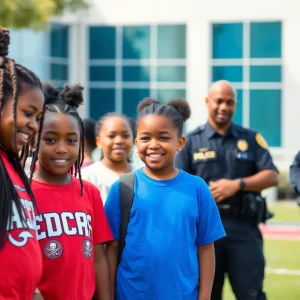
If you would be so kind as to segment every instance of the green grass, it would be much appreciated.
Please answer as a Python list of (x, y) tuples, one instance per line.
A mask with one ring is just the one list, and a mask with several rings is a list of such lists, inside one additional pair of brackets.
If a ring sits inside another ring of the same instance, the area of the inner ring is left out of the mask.
[[(274, 300), (299, 300), (300, 290), (300, 276), (294, 276), (270, 274), (266, 274), (266, 278), (264, 283), (265, 287), (264, 290), (267, 295), (267, 299)], [(231, 291), (231, 288), (227, 281), (224, 291), (223, 296), (223, 300), (236, 300), (236, 299)]]
[[(265, 246), (266, 268), (279, 268), (295, 270), (300, 270), (300, 241), (283, 241), (265, 240)], [(266, 277), (264, 283), (264, 289), (267, 294), (268, 299), (273, 300), (300, 300), (300, 276), (293, 275), (273, 274), (265, 273)], [(235, 300), (228, 281), (226, 281), (223, 294), (223, 300)]]
[(275, 217), (271, 219), (271, 221), (290, 222), (299, 222), (300, 224), (300, 208), (297, 206), (296, 201), (281, 201), (268, 206), (269, 209), (275, 213)]
[(284, 268), (294, 270), (300, 270), (300, 241), (274, 240), (264, 240), (264, 249), (266, 260), (266, 267), (271, 268)]

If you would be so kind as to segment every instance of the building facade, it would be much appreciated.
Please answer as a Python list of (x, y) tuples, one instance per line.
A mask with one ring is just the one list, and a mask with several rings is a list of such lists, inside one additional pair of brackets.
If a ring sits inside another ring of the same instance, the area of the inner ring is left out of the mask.
[(300, 91), (300, 44), (294, 39), (300, 27), (300, 20), (297, 14), (300, 4), (298, 0), (263, 0), (226, 1), (212, 0), (206, 3), (195, 0), (154, 0), (150, 2), (134, 0), (94, 0), (89, 10), (53, 19), (50, 32), (34, 33), (27, 31), (15, 32), (12, 37), (12, 54), (17, 60), (33, 69), (44, 80), (50, 80), (60, 87), (66, 82), (75, 83), (79, 82), (85, 86), (85, 104), (81, 110), (82, 116), (97, 119), (106, 112), (116, 111), (135, 117), (137, 103), (143, 98), (149, 96), (165, 101), (175, 97), (185, 98), (192, 106), (192, 117), (185, 129), (190, 130), (206, 121), (207, 113), (204, 100), (211, 82), (220, 79), (228, 79), (237, 90), (238, 102), (235, 120), (238, 124), (256, 129), (261, 132), (268, 142), (276, 163), (280, 169), (286, 170), (300, 147), (297, 125), (300, 103), (297, 99)]

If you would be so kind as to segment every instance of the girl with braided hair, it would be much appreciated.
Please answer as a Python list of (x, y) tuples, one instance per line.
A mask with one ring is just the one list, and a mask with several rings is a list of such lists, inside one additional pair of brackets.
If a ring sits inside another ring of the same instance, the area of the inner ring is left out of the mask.
[(112, 235), (105, 216), (102, 202), (98, 189), (90, 183), (82, 180), (81, 175), (81, 168), (84, 158), (84, 130), (83, 123), (77, 111), (78, 106), (83, 102), (82, 86), (78, 85), (72, 87), (66, 86), (60, 94), (51, 84), (43, 84), (46, 104), (44, 120), (41, 135), (40, 147), (38, 154), (39, 167), (32, 180), (32, 186), (38, 205), (39, 213), (36, 217), (38, 238), (42, 254), (43, 264), (43, 277), (37, 288), (45, 300), (59, 300), (63, 299), (82, 300), (91, 300), (96, 289), (96, 299), (110, 300), (109, 271), (103, 243), (112, 240)]
[(36, 235), (35, 220), (35, 199), (21, 162), (20, 153), (22, 157), (22, 161), (25, 162), (29, 151), (29, 145), (39, 131), (44, 103), (44, 96), (39, 78), (31, 71), (7, 57), (10, 39), (9, 31), (0, 27), (0, 267), (0, 299), (30, 300), (41, 277), (42, 271), (42, 260)]
[[(184, 147), (183, 125), (190, 115), (190, 109), (188, 103), (181, 99), (174, 99), (165, 104), (159, 102), (154, 99), (145, 99), (139, 103), (138, 107), (136, 144), (139, 156), (146, 166), (134, 172), (134, 195), (133, 204), (130, 210), (125, 246), (119, 244), (120, 236), (121, 209), (120, 200), (120, 181), (115, 182), (111, 188), (105, 206), (105, 211), (114, 236), (114, 241), (109, 243), (106, 248), (109, 262), (111, 279), (111, 290), (115, 292), (115, 300), (177, 300), (181, 299), (190, 300), (206, 300), (210, 297), (214, 274), (214, 253), (213, 242), (225, 235), (217, 207), (208, 187), (202, 179), (178, 169), (174, 166), (175, 155)], [(118, 266), (118, 249), (124, 247)]]

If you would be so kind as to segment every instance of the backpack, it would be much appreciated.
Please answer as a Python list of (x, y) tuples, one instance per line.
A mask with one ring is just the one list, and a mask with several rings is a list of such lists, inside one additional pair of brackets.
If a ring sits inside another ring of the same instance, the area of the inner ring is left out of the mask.
[(127, 232), (128, 222), (129, 222), (130, 210), (132, 206), (134, 198), (134, 179), (135, 177), (133, 172), (126, 174), (120, 176), (120, 209), (121, 213), (120, 232), (119, 246), (118, 257), (118, 264), (120, 263), (123, 251), (125, 244), (125, 240)]

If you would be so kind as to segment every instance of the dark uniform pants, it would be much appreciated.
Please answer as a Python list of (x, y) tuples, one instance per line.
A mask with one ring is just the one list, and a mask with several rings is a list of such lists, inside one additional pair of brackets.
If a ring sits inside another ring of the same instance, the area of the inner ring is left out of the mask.
[(227, 219), (222, 219), (227, 236), (215, 242), (216, 264), (216, 270), (212, 294), (211, 300), (222, 300), (222, 291), (226, 272), (228, 274), (229, 280), (237, 300), (266, 300), (266, 296), (263, 291), (263, 283), (265, 262), (263, 252), (263, 242), (261, 233), (258, 227), (239, 221)]

